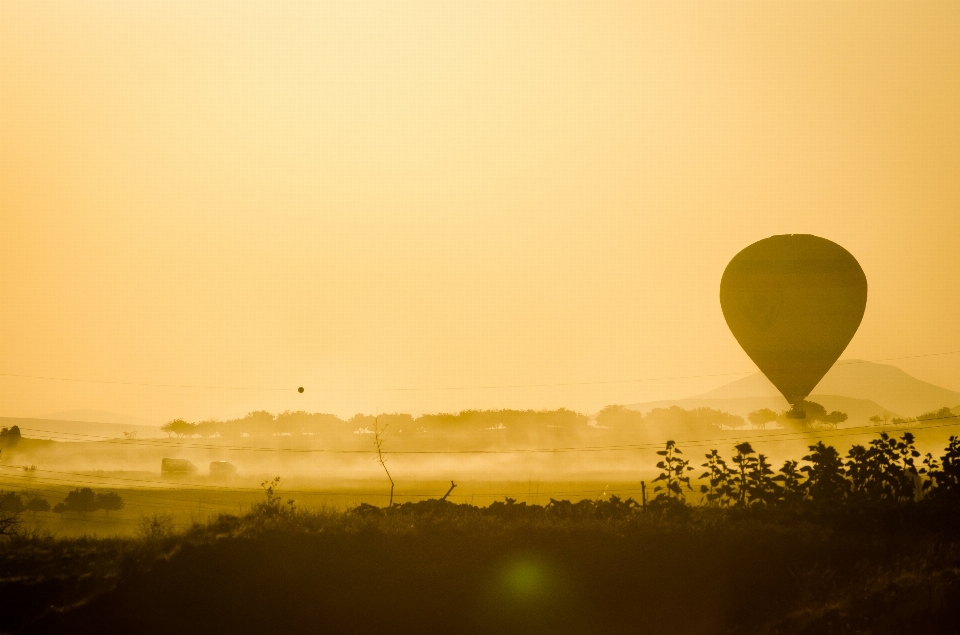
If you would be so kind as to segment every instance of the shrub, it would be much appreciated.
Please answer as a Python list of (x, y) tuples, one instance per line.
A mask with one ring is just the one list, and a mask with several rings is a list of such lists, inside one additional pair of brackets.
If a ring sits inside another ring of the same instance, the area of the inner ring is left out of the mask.
[(255, 504), (251, 512), (255, 517), (262, 518), (278, 518), (292, 515), (295, 509), (293, 499), (289, 500), (284, 504), (281, 497), (278, 492), (281, 479), (278, 475), (274, 479), (260, 483), (265, 493), (265, 500)]
[(135, 532), (136, 536), (142, 540), (148, 542), (155, 542), (167, 538), (173, 534), (174, 526), (173, 519), (170, 515), (153, 513), (151, 516), (142, 515), (139, 520)]

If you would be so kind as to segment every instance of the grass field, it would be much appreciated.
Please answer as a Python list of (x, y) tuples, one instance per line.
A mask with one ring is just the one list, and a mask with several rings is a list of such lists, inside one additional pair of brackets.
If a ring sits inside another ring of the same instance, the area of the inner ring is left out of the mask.
[[(136, 473), (102, 473), (92, 473), (89, 478), (71, 477), (71, 486), (40, 479), (29, 481), (0, 479), (0, 488), (10, 491), (39, 493), (53, 504), (66, 496), (68, 492), (83, 483), (97, 491), (116, 492), (124, 499), (124, 509), (107, 513), (99, 511), (81, 517), (74, 513), (57, 514), (53, 512), (22, 515), (24, 528), (45, 531), (64, 537), (95, 536), (104, 537), (133, 535), (142, 517), (157, 514), (169, 515), (175, 526), (184, 529), (196, 523), (205, 523), (220, 514), (242, 515), (263, 498), (262, 482), (266, 477), (242, 479), (226, 484), (199, 479), (172, 486), (155, 475)], [(553, 498), (577, 499), (588, 498), (608, 498), (612, 495), (640, 500), (640, 487), (638, 483), (529, 481), (458, 483), (448, 497), (453, 502), (483, 506), (508, 497), (530, 504), (546, 504)], [(319, 482), (309, 479), (283, 479), (278, 493), (286, 499), (292, 499), (304, 510), (342, 511), (365, 503), (384, 507), (389, 501), (389, 485), (382, 480)], [(394, 494), (394, 502), (399, 503), (442, 497), (450, 487), (450, 481), (413, 481), (400, 484)], [(124, 478), (158, 482), (155, 486), (117, 487), (111, 485), (124, 483)]]

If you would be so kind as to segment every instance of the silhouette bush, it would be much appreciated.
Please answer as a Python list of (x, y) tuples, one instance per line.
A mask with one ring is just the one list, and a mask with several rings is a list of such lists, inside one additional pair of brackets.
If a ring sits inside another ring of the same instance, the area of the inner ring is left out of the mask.
[(138, 538), (146, 542), (155, 542), (163, 540), (173, 535), (174, 529), (174, 524), (172, 516), (164, 514), (159, 514), (155, 513), (149, 516), (142, 515), (139, 520), (136, 527), (135, 533)]
[(13, 492), (5, 492), (0, 491), (0, 536), (8, 536), (15, 535), (19, 530), (21, 522), (20, 516), (24, 510), (24, 505), (20, 495)]
[(111, 511), (119, 510), (124, 507), (124, 501), (117, 493), (96, 493), (90, 488), (77, 488), (67, 494), (66, 498), (54, 506), (53, 511), (57, 513), (75, 513), (81, 518), (86, 518), (87, 514), (103, 509), (107, 514)]

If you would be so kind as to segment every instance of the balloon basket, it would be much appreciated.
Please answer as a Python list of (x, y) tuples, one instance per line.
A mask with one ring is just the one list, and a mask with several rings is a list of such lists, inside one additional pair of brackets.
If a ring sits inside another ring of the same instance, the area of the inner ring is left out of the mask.
[(787, 419), (805, 419), (806, 415), (805, 411), (800, 408), (796, 405), (793, 405), (791, 409), (786, 414)]

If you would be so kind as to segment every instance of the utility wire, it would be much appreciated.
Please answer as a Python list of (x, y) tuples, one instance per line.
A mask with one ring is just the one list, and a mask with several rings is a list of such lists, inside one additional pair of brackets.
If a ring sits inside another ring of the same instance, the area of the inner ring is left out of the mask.
[[(320, 448), (293, 448), (222, 445), (207, 442), (203, 443), (179, 442), (175, 440), (121, 439), (96, 435), (82, 435), (95, 440), (90, 442), (146, 446), (175, 449), (216, 450), (299, 453), (359, 454), (376, 455), (376, 450)], [(389, 455), (439, 455), (462, 454), (483, 455), (621, 451), (660, 448), (663, 442), (647, 442), (647, 443), (593, 446), (573, 446), (550, 448), (476, 449), (436, 450), (391, 450)], [(738, 434), (733, 429), (728, 436), (709, 439), (678, 440), (678, 444), (687, 446), (726, 442), (733, 440), (754, 440), (758, 442), (776, 440), (804, 439), (822, 435), (828, 438), (870, 433), (872, 431), (882, 431), (884, 426), (865, 425), (834, 429), (820, 429), (805, 431), (790, 430), (781, 432), (754, 432), (750, 434)], [(898, 425), (897, 430), (923, 429), (955, 426), (960, 425), (960, 417), (951, 415), (947, 417), (937, 417), (909, 423), (917, 425)], [(54, 432), (26, 428), (21, 429), (25, 431), (58, 434)], [(947, 421), (943, 424), (929, 425), (929, 421)]]
[[(631, 379), (573, 382), (514, 384), (467, 386), (401, 387), (366, 388), (310, 388), (319, 392), (359, 392), (454, 391), (579, 386), (625, 384), (656, 381), (748, 375), (758, 371), (754, 370), (736, 372), (637, 378)], [(296, 391), (299, 387), (269, 387), (212, 385), (134, 382), (73, 378), (7, 373), (0, 373), (0, 376), (8, 377), (56, 381), (147, 387), (219, 390), (256, 391)], [(958, 354), (960, 350), (915, 355), (858, 360), (838, 361), (837, 365), (842, 365), (911, 359)]]

